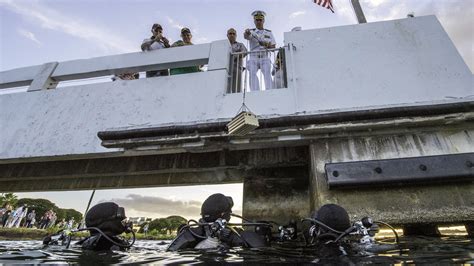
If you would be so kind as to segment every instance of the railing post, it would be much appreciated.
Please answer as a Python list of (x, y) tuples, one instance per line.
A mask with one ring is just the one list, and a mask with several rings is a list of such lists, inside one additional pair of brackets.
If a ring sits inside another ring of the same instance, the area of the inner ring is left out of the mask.
[(27, 91), (27, 92), (51, 89), (55, 88), (57, 84), (57, 82), (52, 79), (51, 76), (58, 65), (58, 62), (49, 62), (51, 63), (47, 63), (43, 64), (40, 70), (36, 75)]

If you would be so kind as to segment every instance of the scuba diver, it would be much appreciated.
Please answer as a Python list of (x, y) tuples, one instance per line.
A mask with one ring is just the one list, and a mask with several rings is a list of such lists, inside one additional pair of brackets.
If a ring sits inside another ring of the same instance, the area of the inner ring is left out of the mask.
[[(85, 217), (86, 228), (76, 229), (64, 229), (51, 236), (48, 236), (43, 239), (43, 245), (66, 245), (66, 249), (70, 245), (72, 234), (81, 231), (89, 231), (90, 236), (75, 243), (75, 245), (81, 245), (82, 249), (98, 251), (117, 250), (125, 250), (131, 247), (135, 241), (135, 234), (132, 228), (133, 224), (124, 222), (126, 217), (124, 208), (112, 202), (103, 202), (92, 207), (87, 213)], [(119, 235), (123, 233), (132, 233), (133, 237), (130, 243)]]
[[(202, 218), (197, 221), (189, 219), (188, 224), (180, 226), (177, 237), (173, 240), (167, 249), (169, 251), (175, 251), (188, 248), (197, 249), (209, 249), (239, 247), (261, 247), (268, 246), (268, 241), (264, 234), (259, 234), (257, 228), (271, 227), (270, 223), (255, 223), (251, 222), (238, 224), (229, 223), (231, 216), (243, 218), (232, 213), (233, 201), (231, 197), (226, 196), (218, 193), (210, 196), (203, 202), (201, 209), (201, 214)], [(243, 230), (234, 226), (252, 226), (256, 227), (256, 231)]]
[(314, 247), (320, 257), (333, 257), (341, 255), (347, 255), (347, 252), (354, 251), (367, 251), (381, 249), (381, 245), (377, 247), (374, 236), (379, 230), (379, 225), (383, 225), (389, 227), (394, 233), (397, 244), (399, 244), (398, 234), (393, 227), (386, 223), (377, 221), (373, 221), (370, 217), (365, 217), (360, 220), (355, 222), (351, 225), (348, 213), (343, 207), (335, 204), (325, 204), (309, 218), (302, 219), (302, 222), (310, 222), (310, 228), (304, 233), (307, 247)]

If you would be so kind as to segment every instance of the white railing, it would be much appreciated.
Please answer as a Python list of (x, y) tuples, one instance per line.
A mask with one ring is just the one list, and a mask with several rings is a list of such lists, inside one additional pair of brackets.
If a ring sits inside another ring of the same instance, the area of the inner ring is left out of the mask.
[(276, 48), (263, 51), (231, 53), (229, 72), (228, 93), (238, 93), (244, 90), (249, 91), (254, 91), (287, 88), (287, 75), (285, 49), (283, 48)]
[(94, 78), (114, 75), (118, 76), (122, 74), (155, 70), (160, 70), (193, 66), (207, 65), (207, 71), (211, 71), (221, 69), (228, 69), (228, 63), (230, 52), (230, 47), (227, 40), (223, 40), (210, 43), (157, 50), (148, 52), (140, 52), (76, 60), (61, 62), (53, 62), (40, 65), (21, 68), (0, 72), (0, 89), (29, 86), (28, 91), (33, 91), (56, 88), (59, 82)]

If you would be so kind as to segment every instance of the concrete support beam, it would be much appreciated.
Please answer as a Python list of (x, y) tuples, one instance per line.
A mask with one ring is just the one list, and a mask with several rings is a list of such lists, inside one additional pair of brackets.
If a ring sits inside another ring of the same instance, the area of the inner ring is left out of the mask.
[(263, 169), (249, 172), (244, 180), (243, 211), (243, 216), (252, 220), (259, 220), (263, 219), (267, 220), (274, 221), (280, 224), (287, 224), (292, 218), (298, 222), (304, 217), (308, 217), (310, 213), (310, 202), (308, 186), (309, 184), (309, 166), (300, 166), (298, 167), (283, 167), (267, 169)]
[(441, 234), (436, 224), (406, 224), (408, 225), (403, 225), (403, 234), (406, 236), (418, 236), (416, 235), (431, 236), (436, 237), (441, 236)]
[(474, 222), (466, 222), (468, 223), (464, 223), (466, 224), (464, 225), (469, 237), (474, 238)]
[(222, 168), (207, 171), (193, 172), (185, 172), (163, 173), (156, 172), (136, 173), (130, 173), (114, 175), (98, 175), (82, 176), (74, 178), (73, 177), (30, 179), (18, 181), (19, 180), (0, 181), (1, 191), (6, 192), (49, 191), (65, 191), (80, 190), (103, 189), (134, 188), (177, 186), (202, 185), (207, 184), (219, 184), (238, 183), (243, 181), (244, 171), (237, 169), (230, 169)]
[(201, 153), (185, 153), (165, 155), (156, 155), (104, 158), (58, 161), (0, 164), (0, 192), (38, 191), (55, 190), (68, 190), (81, 189), (161, 186), (228, 183), (242, 182), (247, 170), (286, 166), (298, 166), (307, 164), (308, 156), (306, 147), (293, 148), (276, 148), (246, 151), (224, 151)]
[(450, 184), (429, 184), (405, 186), (400, 186), (396, 184), (386, 185), (376, 189), (370, 188), (355, 188), (340, 190), (329, 190), (324, 167), (326, 163), (372, 160), (422, 156), (438, 155), (470, 152), (474, 151), (474, 130), (439, 130), (438, 132), (418, 133), (414, 132), (402, 134), (378, 136), (354, 137), (316, 140), (310, 145), (311, 167), (311, 208), (316, 209), (325, 203), (335, 203), (339, 204), (347, 209), (351, 217), (368, 215), (375, 219), (395, 224), (421, 224), (462, 223), (468, 221), (474, 221), (474, 183), (470, 181)]

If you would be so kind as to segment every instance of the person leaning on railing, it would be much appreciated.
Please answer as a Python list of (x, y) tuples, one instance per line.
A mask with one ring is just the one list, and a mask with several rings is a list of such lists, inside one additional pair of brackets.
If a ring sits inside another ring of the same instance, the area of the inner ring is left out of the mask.
[(230, 28), (227, 32), (227, 37), (231, 45), (232, 53), (240, 53), (233, 56), (233, 60), (231, 68), (231, 92), (241, 92), (241, 79), (244, 68), (242, 63), (243, 59), (247, 54), (247, 49), (244, 44), (236, 41), (237, 37), (237, 33), (234, 28)]
[[(182, 40), (177, 41), (170, 46), (173, 47), (177, 47), (189, 45), (193, 45), (192, 41), (192, 36), (191, 31), (187, 28), (182, 28), (181, 31), (181, 36)], [(199, 72), (200, 70), (199, 66), (191, 66), (187, 67), (175, 68), (170, 69), (170, 74), (173, 75), (183, 74), (188, 73)]]
[[(161, 25), (157, 23), (155, 23), (152, 27), (151, 31), (153, 35), (149, 38), (144, 40), (141, 46), (141, 50), (144, 51), (149, 51), (167, 48), (171, 47), (167, 38), (163, 36), (163, 29)], [(147, 71), (146, 73), (146, 77), (168, 76), (169, 74), (168, 68), (163, 70), (153, 71)]]

